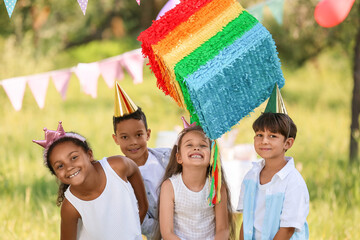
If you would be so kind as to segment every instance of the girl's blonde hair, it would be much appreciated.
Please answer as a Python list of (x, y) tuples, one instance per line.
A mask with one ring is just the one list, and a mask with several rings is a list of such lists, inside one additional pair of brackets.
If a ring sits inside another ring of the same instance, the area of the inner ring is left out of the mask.
[[(165, 171), (165, 173), (159, 188), (161, 187), (162, 183), (174, 175), (182, 172), (182, 165), (177, 162), (176, 154), (181, 151), (180, 149), (183, 137), (188, 133), (194, 131), (198, 131), (204, 134), (204, 136), (208, 139), (210, 143), (210, 148), (212, 140), (207, 137), (201, 126), (195, 126), (189, 127), (184, 129), (179, 133), (177, 141), (173, 147), (171, 153), (170, 157), (169, 162)], [(221, 176), (222, 185), (225, 189), (227, 197), (227, 201), (228, 219), (230, 230), (230, 239), (235, 239), (235, 223), (233, 218), (233, 214), (232, 210), (230, 192), (225, 178), (225, 174), (221, 166), (222, 178)], [(158, 225), (157, 227), (155, 237), (154, 239), (161, 239), (160, 230)], [(208, 166), (207, 173), (207, 177), (210, 177), (210, 172), (211, 166)], [(160, 200), (159, 198), (158, 205), (158, 210), (159, 212)]]

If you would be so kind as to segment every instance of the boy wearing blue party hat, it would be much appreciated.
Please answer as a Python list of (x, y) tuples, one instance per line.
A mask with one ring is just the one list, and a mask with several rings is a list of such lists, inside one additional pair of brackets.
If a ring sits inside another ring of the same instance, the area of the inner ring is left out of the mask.
[(254, 163), (253, 167), (246, 175), (243, 181), (237, 210), (243, 213), (243, 223), (240, 230), (240, 240), (244, 240), (260, 239), (264, 240), (273, 239), (309, 239), (309, 232), (306, 218), (309, 212), (309, 193), (305, 182), (300, 173), (296, 170), (293, 157), (285, 157), (285, 152), (292, 147), (296, 137), (297, 129), (292, 119), (288, 116), (277, 85), (275, 85), (273, 92), (269, 100), (265, 111), (253, 124), (253, 129), (255, 133), (254, 140), (254, 145), (256, 152), (263, 158), (258, 162)]
[(160, 184), (170, 157), (171, 152), (171, 148), (148, 148), (147, 143), (150, 138), (151, 131), (148, 127), (145, 114), (143, 112), (140, 107), (136, 106), (134, 103), (116, 81), (115, 88), (115, 106), (113, 120), (114, 133), (113, 138), (116, 144), (119, 145), (122, 152), (125, 156), (133, 160), (138, 166), (142, 175), (146, 190), (146, 194), (149, 204), (148, 211), (142, 224), (141, 227), (142, 234), (151, 239), (158, 223), (158, 197), (159, 193), (158, 189)]

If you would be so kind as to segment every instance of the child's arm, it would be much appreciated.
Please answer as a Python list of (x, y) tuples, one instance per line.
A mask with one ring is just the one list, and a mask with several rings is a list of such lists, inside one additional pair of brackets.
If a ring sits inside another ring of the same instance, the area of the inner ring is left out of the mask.
[(77, 227), (78, 219), (80, 218), (80, 214), (78, 212), (69, 201), (65, 198), (62, 204), (61, 209), (61, 234), (60, 239), (63, 240), (76, 240), (77, 234)]
[(173, 224), (174, 220), (174, 192), (171, 181), (168, 178), (167, 180), (163, 182), (162, 187), (161, 185), (160, 197), (159, 202), (160, 200), (159, 215), (160, 231), (163, 239), (165, 240), (169, 239), (173, 240), (174, 239), (181, 240), (174, 233), (174, 228)]
[(140, 222), (142, 223), (144, 219), (148, 209), (148, 200), (147, 202), (145, 187), (139, 170), (137, 165), (131, 160), (125, 157), (119, 156), (108, 157), (108, 161), (110, 165), (124, 181), (129, 181), (133, 188), (136, 197), (138, 202)]
[(229, 239), (229, 224), (228, 217), (227, 200), (227, 196), (226, 191), (224, 186), (222, 186), (221, 189), (221, 199), (220, 203), (216, 204), (215, 207), (215, 215), (216, 227), (215, 240), (225, 239)]
[(289, 240), (292, 236), (295, 230), (295, 228), (291, 227), (280, 227), (280, 228), (274, 238), (274, 240)]
[(243, 222), (240, 229), (239, 240), (244, 240), (243, 227)]

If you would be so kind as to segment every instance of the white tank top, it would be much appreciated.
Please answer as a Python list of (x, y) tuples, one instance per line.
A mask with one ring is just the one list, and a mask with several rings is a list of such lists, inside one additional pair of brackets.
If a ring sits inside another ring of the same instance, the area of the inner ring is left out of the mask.
[(121, 179), (118, 175), (111, 167), (107, 161), (107, 157), (99, 161), (106, 175), (106, 186), (100, 196), (93, 200), (85, 201), (78, 198), (73, 195), (70, 190), (71, 186), (65, 191), (65, 196), (68, 200), (77, 210), (81, 216), (81, 220), (79, 218), (77, 239), (84, 240), (115, 240), (124, 239), (122, 240), (142, 239), (141, 232), (137, 201), (131, 184)]
[(207, 199), (209, 192), (209, 185), (207, 180), (202, 190), (198, 192), (194, 192), (187, 188), (183, 182), (181, 173), (171, 177), (170, 180), (173, 186), (175, 199), (174, 220), (174, 233), (183, 240), (213, 240), (215, 235), (215, 211), (213, 206), (209, 206)]

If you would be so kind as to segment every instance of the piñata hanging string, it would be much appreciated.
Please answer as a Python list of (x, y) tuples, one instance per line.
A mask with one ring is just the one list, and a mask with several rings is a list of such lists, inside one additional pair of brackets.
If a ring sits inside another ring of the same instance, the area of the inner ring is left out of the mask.
[(210, 192), (208, 198), (209, 205), (214, 205), (220, 202), (221, 198), (221, 192), (220, 194), (221, 186), (221, 163), (220, 156), (218, 148), (218, 145), (216, 140), (215, 139), (212, 143), (210, 160), (211, 172), (209, 176), (210, 186)]

